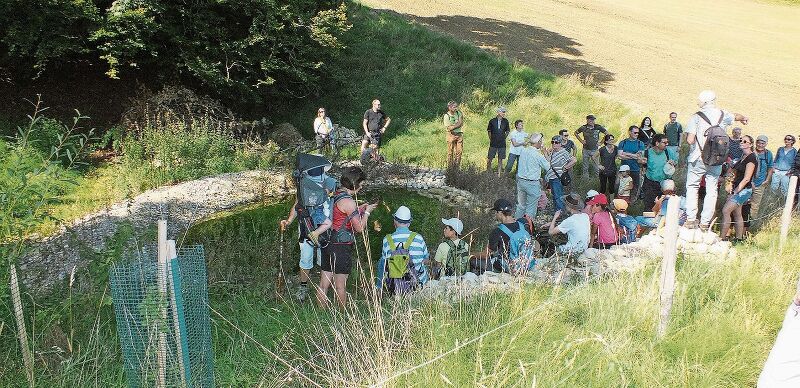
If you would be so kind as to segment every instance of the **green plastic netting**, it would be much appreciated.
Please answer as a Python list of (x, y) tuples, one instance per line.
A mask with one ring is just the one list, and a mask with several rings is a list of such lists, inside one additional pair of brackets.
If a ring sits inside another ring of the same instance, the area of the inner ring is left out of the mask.
[(177, 249), (177, 258), (170, 261), (164, 269), (166, 274), (165, 293), (160, 290), (159, 273), (160, 267), (157, 261), (157, 250), (153, 247), (146, 248), (136, 254), (136, 259), (113, 265), (110, 272), (110, 281), (118, 331), (124, 359), (124, 367), (129, 387), (148, 387), (161, 385), (171, 387), (213, 387), (214, 381), (207, 280), (204, 251), (202, 245)]

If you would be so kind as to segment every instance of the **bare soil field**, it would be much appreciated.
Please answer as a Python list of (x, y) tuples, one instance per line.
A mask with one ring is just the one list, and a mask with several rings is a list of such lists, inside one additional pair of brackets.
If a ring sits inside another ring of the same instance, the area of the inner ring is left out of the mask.
[(797, 123), (800, 109), (800, 6), (739, 0), (721, 2), (688, 0), (657, 1), (635, 0), (496, 0), (492, 1), (422, 0), (362, 0), (364, 4), (373, 8), (390, 10), (431, 28), (514, 59), (543, 71), (562, 76), (577, 74), (600, 91), (644, 114), (654, 114), (654, 127), (659, 128), (672, 110), (679, 112), (679, 122), (696, 110), (695, 100), (699, 90), (710, 89), (717, 91), (719, 106), (747, 115), (752, 120), (745, 132), (772, 135), (770, 149), (783, 143), (774, 137), (787, 133), (800, 134)]

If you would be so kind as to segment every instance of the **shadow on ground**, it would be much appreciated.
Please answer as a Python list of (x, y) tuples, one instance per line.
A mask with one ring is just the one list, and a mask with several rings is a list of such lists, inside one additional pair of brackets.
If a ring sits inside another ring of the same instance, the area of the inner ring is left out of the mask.
[(451, 16), (440, 15), (432, 17), (423, 17), (407, 14), (401, 14), (388, 10), (380, 10), (380, 12), (393, 13), (438, 32), (450, 35), (488, 51), (497, 53), (519, 61), (541, 71), (559, 76), (577, 74), (584, 83), (603, 91), (608, 84), (614, 80), (614, 73), (580, 58), (583, 54), (578, 47), (582, 45), (573, 39), (552, 31), (530, 25), (514, 22), (457, 15)]

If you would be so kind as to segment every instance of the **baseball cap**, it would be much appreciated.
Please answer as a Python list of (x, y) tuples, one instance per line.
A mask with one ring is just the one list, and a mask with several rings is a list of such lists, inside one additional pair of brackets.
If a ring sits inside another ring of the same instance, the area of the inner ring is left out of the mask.
[(497, 112), (501, 112), (505, 113), (507, 111), (506, 107), (502, 106), (501, 106), (497, 108)]
[(661, 187), (662, 191), (674, 191), (675, 189), (675, 183), (672, 179), (667, 179), (661, 182)]
[(605, 195), (601, 194), (599, 194), (595, 196), (587, 203), (590, 205), (608, 205), (608, 201)]
[(457, 218), (450, 218), (448, 219), (442, 219), (442, 223), (450, 227), (459, 235), (463, 232), (463, 225), (462, 221)]
[(595, 190), (589, 190), (586, 195), (586, 198), (592, 198), (600, 193)]
[(614, 199), (612, 202), (614, 208), (619, 211), (626, 211), (628, 207), (628, 202), (622, 199)]
[(625, 171), (630, 171), (630, 166), (624, 164), (620, 166), (619, 169), (620, 172)]
[(513, 206), (508, 200), (502, 198), (495, 201), (494, 205), (491, 210), (496, 211), (511, 211)]
[(762, 141), (766, 143), (768, 142), (768, 137), (765, 135), (759, 135), (756, 140), (757, 141)]
[(594, 120), (597, 118), (592, 114), (590, 114), (586, 116), (586, 119), (589, 120)]
[(552, 137), (551, 140), (553, 143), (561, 143), (563, 140), (562, 136), (558, 135), (556, 135)]
[(396, 221), (404, 223), (409, 223), (412, 219), (411, 213), (409, 208), (405, 206), (400, 206), (396, 211), (393, 216)]
[(714, 91), (708, 90), (704, 90), (698, 95), (698, 99), (700, 103), (705, 103), (713, 101), (716, 99), (716, 95)]

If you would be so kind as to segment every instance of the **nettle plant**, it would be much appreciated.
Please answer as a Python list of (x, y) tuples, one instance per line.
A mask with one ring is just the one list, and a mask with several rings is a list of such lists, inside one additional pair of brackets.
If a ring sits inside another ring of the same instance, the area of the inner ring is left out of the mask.
[(0, 265), (4, 267), (18, 257), (25, 245), (24, 241), (32, 234), (36, 227), (53, 218), (50, 213), (51, 205), (55, 204), (70, 185), (74, 185), (74, 170), (85, 164), (84, 160), (92, 145), (94, 130), (82, 128), (81, 123), (88, 117), (82, 116), (77, 110), (71, 124), (63, 124), (55, 120), (46, 118), (42, 114), (47, 108), (43, 107), (41, 97), (38, 95), (32, 114), (28, 116), (28, 123), (24, 126), (18, 126), (16, 134), (0, 141), (0, 257), (5, 258)]

